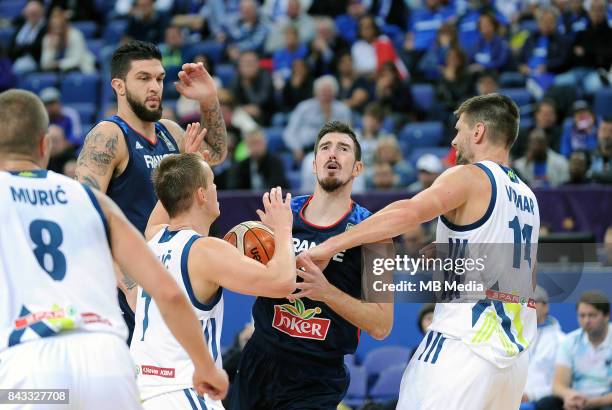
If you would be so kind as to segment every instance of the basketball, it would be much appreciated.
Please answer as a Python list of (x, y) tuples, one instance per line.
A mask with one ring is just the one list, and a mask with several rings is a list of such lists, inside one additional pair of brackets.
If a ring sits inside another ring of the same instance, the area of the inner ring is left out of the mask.
[(273, 257), (274, 251), (274, 235), (272, 231), (262, 223), (257, 221), (247, 221), (239, 224), (234, 227), (224, 236), (224, 240), (235, 246), (245, 255), (265, 265)]

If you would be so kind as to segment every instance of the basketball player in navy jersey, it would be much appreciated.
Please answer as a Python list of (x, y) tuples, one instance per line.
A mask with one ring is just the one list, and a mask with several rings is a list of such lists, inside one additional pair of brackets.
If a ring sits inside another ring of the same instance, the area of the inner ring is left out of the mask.
[[(230, 408), (235, 410), (268, 409), (283, 410), (296, 409), (336, 410), (349, 385), (349, 375), (344, 363), (344, 355), (355, 353), (361, 328), (377, 339), (382, 340), (389, 334), (393, 320), (393, 304), (365, 304), (359, 300), (361, 293), (361, 253), (359, 247), (337, 253), (324, 273), (299, 273), (310, 283), (317, 282), (317, 291), (311, 292), (310, 298), (257, 298), (253, 308), (255, 332), (243, 351), (230, 400)], [(294, 219), (293, 232), (293, 245), (295, 253), (299, 253), (358, 224), (369, 216), (370, 212), (351, 200), (352, 182), (362, 172), (361, 148), (351, 127), (333, 120), (323, 127), (316, 138), (313, 168), (317, 181), (313, 195), (293, 198), (291, 205)], [(264, 216), (260, 215), (264, 223), (269, 224)]]
[[(165, 74), (159, 49), (151, 43), (132, 41), (118, 48), (112, 56), (111, 67), (111, 84), (117, 97), (118, 113), (98, 123), (88, 134), (78, 159), (76, 173), (78, 180), (108, 194), (119, 206), (130, 221), (143, 233), (149, 216), (157, 201), (151, 181), (151, 172), (166, 155), (182, 152), (207, 151), (209, 162), (214, 165), (223, 161), (227, 152), (226, 131), (218, 100), (214, 81), (201, 64), (184, 64), (178, 75), (177, 90), (184, 96), (199, 102), (202, 116), (201, 121), (206, 130), (202, 134), (203, 142), (195, 147), (185, 143), (185, 131), (173, 121), (161, 119), (163, 86)], [(128, 340), (129, 345), (134, 324), (133, 312), (121, 293), (119, 299), (130, 333)], [(125, 274), (121, 289), (126, 293), (133, 292), (135, 283)]]

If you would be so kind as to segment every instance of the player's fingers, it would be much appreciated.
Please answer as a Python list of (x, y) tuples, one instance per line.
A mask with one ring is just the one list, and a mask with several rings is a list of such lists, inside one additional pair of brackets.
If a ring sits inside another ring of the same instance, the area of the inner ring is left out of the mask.
[(270, 205), (272, 206), (276, 205), (278, 200), (277, 197), (277, 188), (275, 187), (270, 190), (269, 201), (270, 199)]
[(281, 205), (283, 204), (282, 188), (279, 186), (276, 191), (276, 199), (278, 204)]
[(202, 143), (207, 133), (207, 129), (206, 128), (202, 128), (196, 139), (199, 143), (198, 145)]
[(307, 297), (313, 293), (310, 291), (301, 291), (297, 293), (291, 295), (292, 299), (295, 300), (301, 298)]
[(270, 194), (267, 192), (266, 191), (263, 195), (262, 200), (264, 207), (265, 212), (268, 213), (270, 210)]
[(266, 214), (262, 211), (258, 209), (257, 208), (256, 212), (262, 222), (264, 222), (264, 220), (266, 216)]
[(286, 208), (290, 208), (292, 195), (290, 194), (292, 193), (287, 193), (285, 199), (284, 204)]
[(178, 74), (179, 80), (184, 84), (187, 86), (191, 85), (191, 80), (188, 75), (185, 71), (180, 71)]
[(310, 273), (318, 273), (321, 271), (320, 270), (317, 266), (312, 260), (309, 254), (307, 253), (303, 253), (299, 255), (298, 256), (300, 265), (306, 268), (309, 272)]

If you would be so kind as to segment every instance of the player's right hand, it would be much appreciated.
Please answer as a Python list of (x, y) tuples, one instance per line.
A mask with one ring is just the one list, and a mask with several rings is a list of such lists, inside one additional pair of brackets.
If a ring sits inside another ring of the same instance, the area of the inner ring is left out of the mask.
[(263, 223), (274, 231), (286, 229), (291, 230), (292, 228), (293, 217), (291, 209), (291, 194), (288, 192), (284, 201), (282, 195), (282, 191), (281, 187), (271, 188), (271, 192), (265, 192), (262, 199), (264, 207), (264, 211), (258, 210), (256, 211), (262, 222)]
[(196, 365), (193, 376), (193, 386), (197, 393), (201, 396), (207, 393), (209, 397), (214, 400), (221, 400), (225, 398), (228, 392), (229, 382), (228, 376), (225, 370), (214, 367), (208, 371)]
[(304, 257), (308, 257), (312, 263), (316, 265), (319, 269), (323, 270), (326, 268), (334, 254), (329, 251), (326, 246), (325, 242), (324, 242), (304, 252)]

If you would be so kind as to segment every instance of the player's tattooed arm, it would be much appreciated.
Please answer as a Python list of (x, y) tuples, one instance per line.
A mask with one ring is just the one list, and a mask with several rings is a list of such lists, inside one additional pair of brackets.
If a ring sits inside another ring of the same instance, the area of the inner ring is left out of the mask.
[(207, 131), (202, 145), (200, 148), (200, 152), (207, 150), (209, 153), (209, 164), (214, 165), (221, 163), (226, 158), (228, 141), (226, 128), (218, 100), (213, 103), (213, 105), (205, 107), (201, 105), (201, 125), (208, 130)]

